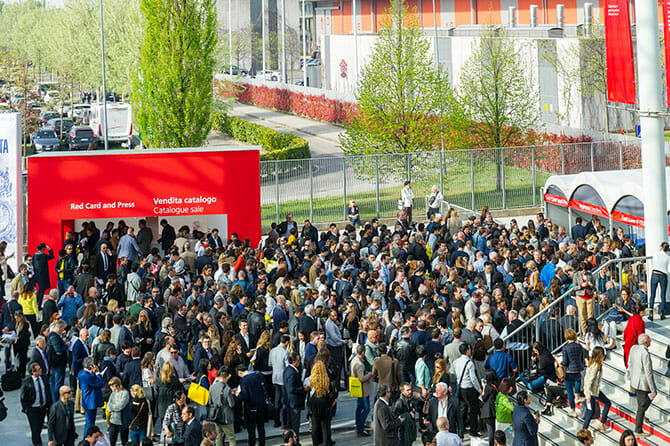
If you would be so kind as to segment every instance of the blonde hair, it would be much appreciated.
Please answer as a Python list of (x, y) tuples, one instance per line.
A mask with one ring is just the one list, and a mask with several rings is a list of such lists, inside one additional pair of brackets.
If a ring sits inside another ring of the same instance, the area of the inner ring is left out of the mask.
[(119, 378), (115, 376), (110, 379), (108, 383), (109, 387), (117, 387), (121, 388), (123, 387), (120, 378)]
[(314, 393), (316, 397), (321, 397), (325, 396), (329, 389), (330, 382), (325, 365), (322, 361), (316, 361), (312, 369), (309, 380), (309, 384)]
[(130, 392), (131, 397), (138, 398), (145, 398), (145, 393), (142, 387), (136, 384), (132, 386), (131, 385)]
[(160, 379), (162, 383), (166, 384), (170, 382), (172, 378), (175, 374), (175, 369), (173, 365), (170, 361), (167, 361), (163, 366), (160, 373)]
[(270, 351), (272, 347), (271, 342), (271, 335), (269, 330), (264, 330), (261, 334), (257, 343), (256, 348), (264, 347), (267, 351)]
[(605, 352), (603, 348), (599, 346), (594, 348), (590, 358), (589, 359), (588, 364), (589, 366), (593, 365), (597, 365), (599, 371), (602, 370), (602, 366), (605, 358)]

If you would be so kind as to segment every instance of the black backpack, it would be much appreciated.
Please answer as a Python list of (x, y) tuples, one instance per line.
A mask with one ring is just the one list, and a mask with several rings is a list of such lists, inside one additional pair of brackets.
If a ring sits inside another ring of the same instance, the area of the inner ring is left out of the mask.
[(22, 377), (20, 373), (15, 369), (17, 368), (12, 367), (2, 376), (1, 381), (1, 386), (3, 391), (11, 391), (19, 389), (21, 386)]

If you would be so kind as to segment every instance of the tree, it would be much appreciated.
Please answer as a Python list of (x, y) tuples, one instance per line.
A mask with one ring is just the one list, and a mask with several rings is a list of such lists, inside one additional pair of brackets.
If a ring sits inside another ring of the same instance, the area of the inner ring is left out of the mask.
[(214, 0), (141, 0), (141, 7), (145, 20), (144, 42), (141, 49), (140, 69), (133, 82), (133, 97), (136, 119), (144, 144), (153, 147), (192, 147), (201, 145), (211, 129), (211, 114), (213, 95), (212, 79), (216, 62), (215, 54), (217, 43), (217, 20)]
[[(445, 73), (436, 68), (429, 42), (420, 28), (415, 15), (410, 15), (403, 1), (391, 4), (390, 14), (386, 15), (367, 64), (362, 69), (357, 88), (358, 112), (351, 116), (345, 132), (340, 138), (344, 153), (350, 155), (377, 154), (402, 154), (432, 150), (441, 136), (443, 124), (452, 120), (455, 126), (459, 120), (456, 115), (453, 95)], [(387, 172), (397, 166), (390, 161), (381, 171)]]
[[(470, 126), (469, 131), (478, 146), (490, 148), (504, 147), (511, 145), (539, 123), (539, 100), (538, 93), (532, 86), (531, 80), (526, 77), (526, 64), (513, 40), (506, 35), (503, 29), (496, 29), (489, 27), (477, 42), (473, 44), (473, 53), (464, 65), (460, 78), (459, 98), (468, 119), (476, 123)], [(503, 156), (502, 151), (496, 157), (497, 173), (496, 190), (500, 192), (502, 178), (501, 165)]]
[(229, 34), (227, 29), (222, 29), (220, 33), (218, 52), (223, 63), (223, 65), (228, 66), (232, 50), (233, 64), (237, 65), (237, 67), (241, 69), (243, 68), (242, 64), (247, 60), (251, 60), (252, 51), (253, 31), (252, 27), (250, 26), (245, 30), (232, 31), (232, 48), (230, 44)]

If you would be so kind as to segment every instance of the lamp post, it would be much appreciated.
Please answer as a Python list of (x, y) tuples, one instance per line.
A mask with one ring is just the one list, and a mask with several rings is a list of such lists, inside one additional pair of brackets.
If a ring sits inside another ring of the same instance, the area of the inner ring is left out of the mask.
[(357, 5), (356, 0), (352, 0), (352, 13), (353, 19), (352, 23), (353, 27), (354, 42), (355, 48), (355, 64), (354, 62), (355, 80), (354, 89), (356, 89), (359, 73), (359, 54), (357, 28)]
[(229, 26), (228, 34), (229, 46), (229, 73), (232, 77), (233, 73), (233, 53), (232, 30), (232, 0), (228, 0), (228, 4)]
[(302, 55), (303, 67), (303, 87), (307, 87), (307, 74), (306, 69), (307, 69), (306, 46), (306, 28), (305, 5), (305, 0), (302, 0), (302, 49), (303, 57)]
[(266, 38), (265, 15), (265, 2), (268, 0), (261, 0), (261, 11), (262, 33), (262, 70), (263, 74), (262, 79), (265, 79), (266, 61)]
[(105, 57), (104, 34), (103, 9), (103, 5), (102, 0), (99, 1), (100, 11), (100, 24), (101, 46), (102, 77), (102, 84), (103, 90), (102, 94), (103, 100), (103, 113), (104, 135), (103, 134), (104, 142), (104, 146), (105, 150), (109, 150), (108, 143), (107, 109), (106, 92), (106, 78)]
[(281, 37), (281, 57), (282, 67), (281, 74), (283, 83), (288, 83), (286, 56), (286, 20), (285, 16), (286, 8), (286, 0), (282, 0), (281, 5), (281, 26), (282, 30)]

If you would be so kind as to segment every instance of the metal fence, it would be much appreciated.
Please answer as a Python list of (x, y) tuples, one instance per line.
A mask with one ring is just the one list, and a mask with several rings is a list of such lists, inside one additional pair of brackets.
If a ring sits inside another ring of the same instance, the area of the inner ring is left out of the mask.
[(296, 160), (268, 161), (261, 162), (261, 183), (262, 223), (267, 226), (274, 221), (281, 221), (286, 213), (291, 213), (296, 220), (307, 218), (320, 223), (347, 220), (348, 200), (355, 200), (362, 220), (377, 217), (395, 217), (404, 180), (411, 180), (415, 198), (415, 214), (425, 208), (425, 197), (429, 194), (432, 185), (436, 185), (442, 193), (445, 201), (467, 209), (479, 209), (485, 205), (492, 209), (501, 209), (537, 206), (541, 201), (540, 190), (549, 176), (555, 174), (573, 174), (585, 171), (592, 171), (641, 168), (640, 142), (626, 143), (608, 141), (519, 147), (421, 152), (401, 154), (386, 154), (352, 157), (330, 157)]

